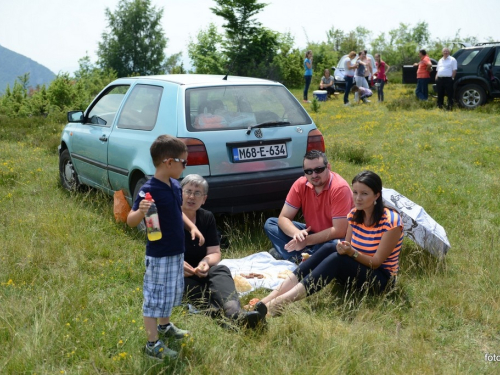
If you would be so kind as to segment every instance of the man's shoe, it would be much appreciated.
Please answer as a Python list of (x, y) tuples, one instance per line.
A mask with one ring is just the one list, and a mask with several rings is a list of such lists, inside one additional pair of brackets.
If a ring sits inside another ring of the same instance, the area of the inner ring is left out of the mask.
[(274, 247), (272, 248), (268, 251), (270, 255), (271, 254), (276, 260), (283, 260), (283, 257), (279, 253)]
[(190, 332), (186, 330), (183, 330), (177, 327), (172, 323), (170, 323), (167, 327), (166, 329), (161, 329), (159, 325), (158, 328), (158, 333), (166, 337), (173, 337), (176, 339), (182, 339), (190, 334)]
[(266, 317), (263, 315), (258, 311), (247, 311), (241, 313), (238, 318), (238, 324), (243, 327), (252, 329), (265, 324)]
[(163, 342), (159, 339), (156, 344), (152, 347), (150, 347), (147, 345), (145, 346), (144, 351), (145, 354), (150, 357), (158, 360), (162, 360), (166, 358), (170, 358), (172, 359), (176, 358), (178, 355), (177, 351), (172, 350), (165, 346)]

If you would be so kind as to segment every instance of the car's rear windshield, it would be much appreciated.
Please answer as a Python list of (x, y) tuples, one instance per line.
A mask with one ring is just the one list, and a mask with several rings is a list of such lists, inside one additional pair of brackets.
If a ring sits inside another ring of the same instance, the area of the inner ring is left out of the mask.
[(281, 125), (298, 125), (311, 124), (312, 120), (303, 108), (285, 87), (273, 85), (242, 85), (238, 86), (223, 86), (186, 89), (186, 111), (187, 127), (189, 131), (198, 131), (236, 129), (246, 128), (250, 126), (271, 122)]

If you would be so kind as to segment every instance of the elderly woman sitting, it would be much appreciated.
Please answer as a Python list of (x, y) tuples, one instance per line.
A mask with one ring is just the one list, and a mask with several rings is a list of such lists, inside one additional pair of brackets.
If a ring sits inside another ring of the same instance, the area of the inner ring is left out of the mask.
[(208, 184), (204, 178), (195, 174), (185, 176), (181, 183), (183, 195), (182, 211), (197, 227), (205, 238), (205, 242), (201, 247), (197, 239), (193, 240), (189, 232), (185, 231), (184, 277), (185, 285), (184, 289), (186, 298), (196, 305), (209, 305), (222, 310), (225, 316), (243, 326), (253, 328), (265, 321), (266, 312), (258, 310), (249, 312), (242, 310), (234, 282), (229, 269), (225, 266), (217, 264), (221, 261), (220, 245), (214, 215), (210, 212), (201, 208), (207, 198)]

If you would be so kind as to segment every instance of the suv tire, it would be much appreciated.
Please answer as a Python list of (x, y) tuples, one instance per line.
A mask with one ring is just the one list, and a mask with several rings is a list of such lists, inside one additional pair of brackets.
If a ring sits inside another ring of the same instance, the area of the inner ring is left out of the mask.
[(474, 109), (481, 105), (483, 105), (486, 101), (486, 95), (485, 91), (481, 86), (474, 84), (467, 84), (459, 89), (457, 99), (459, 105), (464, 108), (470, 109)]

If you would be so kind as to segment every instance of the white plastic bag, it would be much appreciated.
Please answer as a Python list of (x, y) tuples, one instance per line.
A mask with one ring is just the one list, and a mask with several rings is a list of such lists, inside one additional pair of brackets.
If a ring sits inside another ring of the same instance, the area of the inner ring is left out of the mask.
[(382, 192), (382, 196), (385, 206), (396, 209), (401, 215), (404, 227), (404, 234), (410, 239), (429, 252), (433, 255), (438, 257), (442, 257), (446, 254), (450, 247), (444, 228), (435, 221), (424, 209), (396, 191), (392, 189), (383, 188)]

